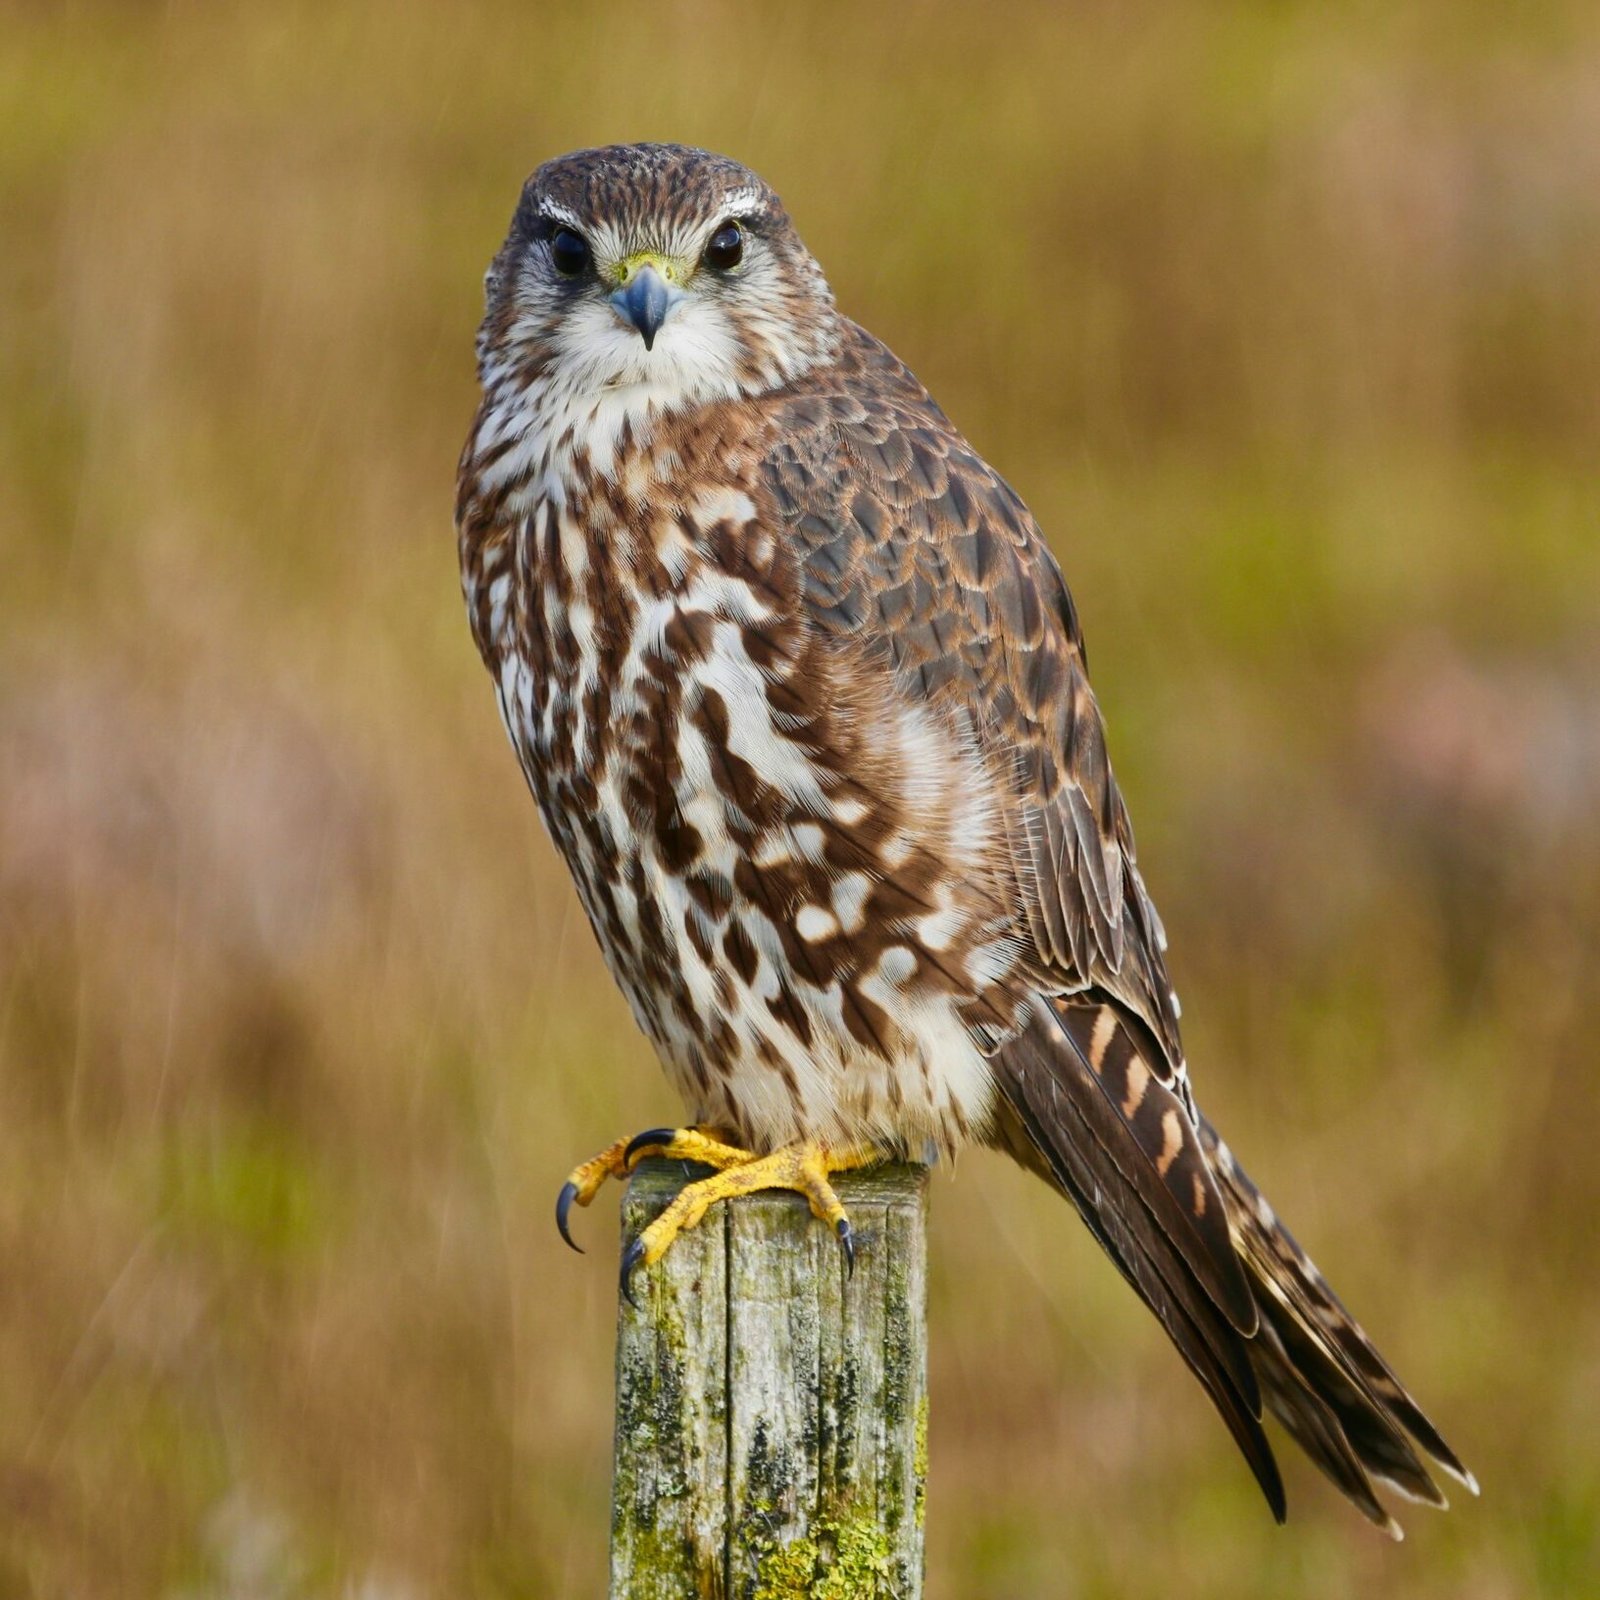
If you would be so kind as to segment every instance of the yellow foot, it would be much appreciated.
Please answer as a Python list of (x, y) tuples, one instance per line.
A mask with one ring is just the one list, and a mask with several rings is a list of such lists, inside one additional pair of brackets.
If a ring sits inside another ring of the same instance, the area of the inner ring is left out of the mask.
[(557, 1198), (556, 1219), (562, 1238), (573, 1250), (584, 1253), (571, 1236), (568, 1222), (571, 1205), (588, 1206), (608, 1178), (626, 1178), (641, 1159), (653, 1155), (692, 1160), (720, 1168), (753, 1160), (752, 1155), (721, 1140), (717, 1129), (705, 1128), (672, 1129), (660, 1128), (646, 1131), (630, 1139), (619, 1140), (573, 1170)]
[(829, 1180), (831, 1173), (874, 1165), (886, 1159), (885, 1153), (869, 1143), (833, 1150), (814, 1143), (787, 1146), (759, 1158), (692, 1130), (655, 1130), (635, 1141), (634, 1145), (665, 1156), (700, 1161), (720, 1169), (711, 1176), (688, 1184), (625, 1250), (621, 1265), (621, 1292), (634, 1304), (630, 1286), (633, 1272), (640, 1265), (657, 1263), (681, 1232), (696, 1225), (715, 1201), (769, 1189), (789, 1189), (804, 1195), (815, 1215), (836, 1232), (850, 1271), (854, 1265), (854, 1238), (848, 1217)]

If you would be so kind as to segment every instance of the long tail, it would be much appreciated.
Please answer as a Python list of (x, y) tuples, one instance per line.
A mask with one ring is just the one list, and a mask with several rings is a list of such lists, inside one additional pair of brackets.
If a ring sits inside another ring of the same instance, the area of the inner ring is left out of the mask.
[(1419, 1503), (1445, 1508), (1448, 1503), (1420, 1459), (1414, 1444), (1475, 1495), (1478, 1483), (1458, 1458), (1212, 1128), (1202, 1119), (1200, 1134), (1205, 1153), (1224, 1194), (1234, 1246), (1249, 1275), (1259, 1314), (1258, 1332), (1249, 1345), (1250, 1359), (1269, 1409), (1329, 1479), (1373, 1522), (1398, 1539), (1402, 1530), (1374, 1494), (1374, 1478)]
[(1196, 1131), (1178, 1099), (1146, 1057), (1153, 1043), (1117, 1007), (1061, 998), (1039, 1008), (1030, 1027), (991, 1058), (1003, 1099), (991, 1138), (1069, 1197), (1097, 1240), (1156, 1316), (1228, 1425), (1278, 1521), (1286, 1514), (1282, 1482), (1261, 1422), (1264, 1403), (1329, 1478), (1370, 1520), (1398, 1539), (1401, 1529), (1376, 1497), (1374, 1478), (1425, 1504), (1446, 1505), (1412, 1442), (1476, 1494), (1475, 1482), (1206, 1122)]

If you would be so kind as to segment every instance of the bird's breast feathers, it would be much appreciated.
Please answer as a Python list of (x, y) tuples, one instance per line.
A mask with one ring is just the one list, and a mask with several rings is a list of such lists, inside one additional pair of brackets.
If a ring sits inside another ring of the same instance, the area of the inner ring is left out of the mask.
[(1015, 1025), (1004, 982), (1016, 961), (997, 777), (960, 721), (903, 692), (886, 663), (819, 630), (805, 618), (794, 554), (777, 535), (759, 481), (760, 444), (730, 418), (709, 415), (631, 435), (604, 476), (589, 470), (580, 448), (551, 454), (547, 481), (482, 582), (489, 597), (495, 666), (507, 729), (619, 982), (697, 1115), (766, 1145), (805, 1135), (858, 1139), (864, 1126), (915, 1149), (929, 1138), (950, 1147), (986, 1124), (991, 1089), (982, 1045)]

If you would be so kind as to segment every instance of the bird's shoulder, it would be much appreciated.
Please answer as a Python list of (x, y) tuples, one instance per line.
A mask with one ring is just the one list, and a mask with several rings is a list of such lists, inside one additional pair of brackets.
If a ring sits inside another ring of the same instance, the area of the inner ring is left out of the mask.
[[(1023, 499), (963, 436), (908, 367), (882, 341), (847, 322), (836, 360), (813, 370), (773, 399), (763, 464), (765, 485), (779, 515), (813, 558), (814, 579), (832, 565), (848, 570), (853, 556), (866, 562), (857, 576), (868, 579), (891, 555), (914, 561), (936, 587), (941, 579), (987, 597), (997, 622), (1023, 643), (1039, 641), (1043, 632), (1080, 659), (1084, 645), (1074, 606), (1054, 559)], [(843, 594), (841, 621), (856, 627), (861, 621)], [(906, 601), (930, 598), (921, 586)]]

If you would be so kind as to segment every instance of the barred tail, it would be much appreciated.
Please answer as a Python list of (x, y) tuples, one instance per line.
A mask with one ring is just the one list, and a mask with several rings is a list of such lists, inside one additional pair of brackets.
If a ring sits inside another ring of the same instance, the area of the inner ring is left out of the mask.
[(1281, 1479), (1260, 1419), (1268, 1408), (1328, 1477), (1370, 1520), (1397, 1539), (1401, 1530), (1376, 1496), (1374, 1479), (1423, 1504), (1446, 1505), (1417, 1448), (1476, 1494), (1477, 1485), (1208, 1124), (1193, 1125), (1178, 1092), (1151, 1069), (1152, 1042), (1117, 1004), (1058, 996), (1037, 1006), (1027, 1028), (991, 1057), (1000, 1096), (989, 1139), (1068, 1196), (1095, 1237), (1157, 1318), (1222, 1415), (1278, 1520), (1286, 1514)]
[(1398, 1540), (1400, 1527), (1377, 1498), (1373, 1480), (1381, 1481), (1412, 1500), (1442, 1508), (1447, 1504), (1416, 1447), (1476, 1495), (1475, 1481), (1233, 1157), (1213, 1128), (1201, 1119), (1201, 1143), (1224, 1197), (1232, 1241), (1248, 1275), (1259, 1312), (1258, 1330), (1248, 1345), (1249, 1358), (1268, 1408), (1329, 1479), (1374, 1523)]

